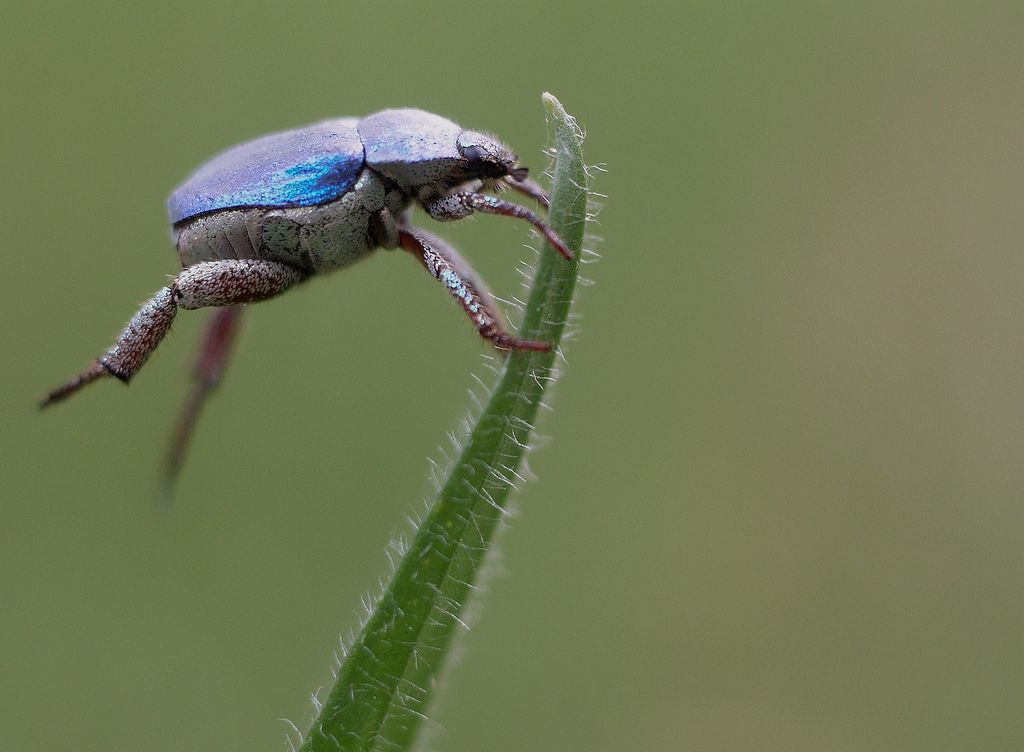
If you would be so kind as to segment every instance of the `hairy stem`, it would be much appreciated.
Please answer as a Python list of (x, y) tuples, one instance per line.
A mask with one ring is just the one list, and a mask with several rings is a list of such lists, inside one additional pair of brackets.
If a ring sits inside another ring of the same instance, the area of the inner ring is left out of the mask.
[[(337, 678), (302, 745), (302, 752), (346, 750), (410, 750), (423, 720), (452, 641), (495, 532), (503, 518), (506, 498), (514, 485), (545, 388), (554, 379), (557, 347), (545, 352), (513, 351), (430, 511), (407, 548), (391, 580), (337, 673)], [(576, 284), (587, 209), (586, 173), (581, 150), (581, 132), (553, 95), (543, 96), (553, 130), (555, 161), (549, 222), (575, 256), (568, 262), (546, 244), (537, 267), (520, 337), (559, 344)]]

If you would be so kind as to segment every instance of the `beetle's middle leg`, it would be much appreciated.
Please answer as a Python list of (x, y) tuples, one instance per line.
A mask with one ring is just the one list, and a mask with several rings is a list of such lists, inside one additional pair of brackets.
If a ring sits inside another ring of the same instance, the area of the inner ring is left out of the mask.
[(198, 263), (182, 271), (171, 284), (157, 292), (135, 315), (118, 338), (117, 343), (82, 373), (51, 392), (41, 403), (43, 407), (64, 399), (98, 378), (111, 375), (126, 383), (138, 372), (169, 330), (178, 308), (193, 309), (215, 306), (228, 306), (257, 301), (278, 295), (305, 278), (304, 272), (285, 264), (267, 260), (233, 259)]
[(504, 329), (497, 306), (486, 287), (468, 264), (455, 249), (435, 236), (420, 229), (404, 228), (399, 230), (399, 239), (402, 247), (416, 257), (436, 279), (442, 283), (471, 319), (480, 335), (501, 350), (526, 350), (545, 351), (551, 348), (550, 343), (517, 338)]
[(193, 382), (188, 397), (183, 405), (168, 448), (164, 466), (164, 478), (166, 489), (169, 494), (181, 467), (187, 446), (205, 402), (220, 383), (234, 343), (237, 339), (243, 310), (241, 306), (235, 305), (217, 309), (209, 320), (198, 355), (193, 367)]

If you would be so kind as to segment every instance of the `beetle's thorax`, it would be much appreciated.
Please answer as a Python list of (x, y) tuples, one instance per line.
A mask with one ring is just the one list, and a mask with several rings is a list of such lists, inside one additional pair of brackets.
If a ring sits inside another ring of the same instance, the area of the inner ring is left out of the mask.
[(382, 111), (361, 120), (357, 128), (364, 147), (366, 164), (388, 181), (392, 181), (411, 197), (423, 203), (464, 186), (487, 187), (504, 179), (515, 166), (517, 156), (494, 137), (465, 129), (451, 121), (428, 112), (412, 109), (396, 109)]

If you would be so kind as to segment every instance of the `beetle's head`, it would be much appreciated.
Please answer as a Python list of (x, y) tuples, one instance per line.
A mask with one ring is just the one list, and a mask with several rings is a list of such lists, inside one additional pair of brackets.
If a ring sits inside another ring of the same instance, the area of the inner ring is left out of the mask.
[(501, 188), (509, 179), (520, 181), (526, 178), (528, 172), (527, 168), (517, 166), (518, 157), (511, 150), (495, 138), (473, 131), (461, 131), (457, 141), (458, 150), (462, 160), (461, 171), (466, 179), (479, 179), (489, 188)]

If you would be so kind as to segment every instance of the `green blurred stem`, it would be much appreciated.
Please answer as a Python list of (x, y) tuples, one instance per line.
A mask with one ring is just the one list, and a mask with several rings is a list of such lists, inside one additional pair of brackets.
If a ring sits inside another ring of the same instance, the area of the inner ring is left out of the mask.
[[(514, 352), (507, 358), (505, 368), (429, 513), (409, 545), (390, 582), (340, 668), (335, 683), (301, 747), (302, 752), (323, 752), (341, 750), (406, 750), (412, 748), (460, 620), (486, 557), (494, 533), (505, 514), (504, 506), (522, 460), (545, 388), (553, 380), (556, 346), (547, 352)], [(560, 343), (576, 283), (587, 210), (586, 174), (581, 151), (581, 132), (553, 95), (545, 94), (543, 100), (553, 129), (555, 161), (549, 221), (577, 258), (569, 263), (546, 245), (537, 266), (520, 337)]]

